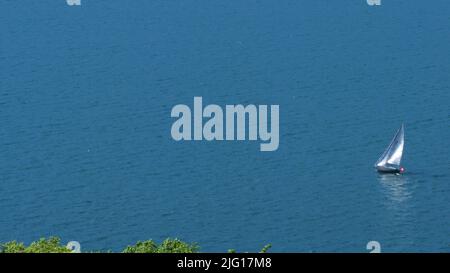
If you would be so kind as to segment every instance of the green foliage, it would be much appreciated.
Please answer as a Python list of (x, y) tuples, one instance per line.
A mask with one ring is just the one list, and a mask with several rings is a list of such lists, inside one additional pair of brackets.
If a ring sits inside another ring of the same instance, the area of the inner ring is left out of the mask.
[(165, 240), (158, 246), (154, 241), (150, 240), (141, 242), (137, 242), (134, 246), (129, 246), (122, 252), (127, 253), (197, 253), (199, 249), (196, 243), (191, 244), (181, 241), (178, 239), (171, 239), (169, 238)]
[(144, 242), (138, 241), (135, 245), (131, 246), (127, 246), (123, 251), (123, 253), (157, 253), (158, 246), (154, 241), (150, 240), (146, 241), (142, 241)]
[(195, 243), (190, 244), (179, 240), (177, 239), (173, 239), (167, 238), (169, 239), (164, 240), (158, 248), (158, 253), (196, 253), (200, 250), (199, 249), (198, 245)]
[(268, 251), (272, 246), (271, 244), (269, 244), (265, 245), (261, 250), (260, 253), (267, 253)]
[[(272, 246), (271, 244), (268, 244), (264, 246), (259, 252), (260, 253), (267, 253), (268, 251)], [(236, 253), (238, 252), (234, 249), (230, 249), (226, 252), (232, 254)]]
[(31, 243), (30, 246), (25, 249), (25, 253), (70, 253), (71, 251), (65, 246), (60, 244), (60, 239), (56, 237), (51, 237), (47, 239), (43, 238), (42, 238), (38, 241)]
[(56, 237), (51, 237), (47, 239), (42, 238), (38, 241), (32, 243), (27, 247), (22, 243), (18, 243), (14, 241), (3, 244), (0, 245), (0, 253), (67, 253), (72, 252), (64, 246), (60, 244), (60, 239)]
[(0, 253), (24, 253), (26, 248), (23, 243), (19, 243), (15, 241), (11, 241), (3, 244), (0, 244)]
[[(139, 241), (134, 245), (128, 246), (121, 252), (125, 253), (198, 253), (200, 248), (196, 243), (187, 243), (178, 239), (168, 238), (160, 244), (155, 243), (153, 240)], [(69, 253), (71, 252), (66, 246), (61, 244), (61, 240), (57, 237), (49, 237), (48, 239), (44, 238), (34, 242), (27, 246), (20, 242), (13, 241), (5, 243), (0, 243), (0, 253)], [(260, 253), (266, 253), (271, 247), (270, 243), (261, 249)], [(236, 250), (230, 249), (227, 253), (236, 253)], [(103, 251), (90, 251), (93, 252), (105, 252)]]

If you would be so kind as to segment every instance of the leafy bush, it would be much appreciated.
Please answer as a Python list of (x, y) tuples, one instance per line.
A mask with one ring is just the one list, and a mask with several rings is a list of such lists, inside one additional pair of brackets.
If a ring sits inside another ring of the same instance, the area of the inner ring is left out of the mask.
[(199, 249), (198, 245), (195, 243), (190, 244), (179, 240), (177, 239), (173, 239), (167, 238), (169, 239), (164, 240), (158, 248), (158, 253), (196, 253), (200, 250)]
[(178, 239), (171, 239), (169, 238), (165, 240), (158, 246), (154, 241), (150, 240), (141, 242), (137, 242), (134, 246), (129, 246), (122, 252), (127, 253), (194, 253), (198, 252), (199, 248), (195, 243), (191, 244), (181, 241)]
[(32, 243), (25, 249), (25, 253), (70, 253), (71, 251), (65, 245), (61, 245), (60, 240), (59, 238), (55, 237), (51, 237), (48, 239), (42, 238), (38, 241)]
[(60, 244), (60, 239), (56, 237), (51, 237), (47, 239), (42, 238), (38, 241), (32, 243), (27, 247), (22, 243), (18, 243), (15, 241), (5, 243), (0, 245), (0, 253), (67, 253), (72, 252), (64, 246)]
[(144, 242), (139, 241), (133, 246), (129, 246), (124, 249), (123, 252), (124, 253), (157, 253), (158, 246), (154, 241), (150, 240), (146, 241), (142, 241)]
[(26, 248), (23, 243), (19, 243), (15, 241), (11, 241), (3, 244), (0, 244), (0, 253), (24, 253)]
[(261, 250), (260, 253), (267, 253), (268, 251), (272, 246), (271, 244), (269, 244), (265, 245)]
[[(168, 238), (160, 244), (155, 243), (153, 240), (139, 241), (134, 245), (128, 246), (121, 252), (125, 253), (198, 253), (200, 248), (196, 243), (187, 243), (177, 239)], [(47, 239), (42, 237), (40, 240), (33, 242), (28, 246), (21, 242), (12, 241), (5, 243), (0, 243), (0, 253), (70, 253), (71, 251), (66, 246), (61, 244), (60, 238), (56, 237), (50, 237)], [(270, 243), (262, 248), (261, 253), (266, 253), (271, 247)], [(230, 249), (228, 253), (236, 253), (235, 249)], [(105, 252), (103, 251), (93, 251), (96, 252)]]
[[(271, 244), (268, 244), (266, 245), (261, 249), (259, 253), (267, 253), (268, 251), (272, 246)], [(234, 249), (229, 249), (227, 252), (227, 253), (232, 254), (236, 253), (238, 252)]]

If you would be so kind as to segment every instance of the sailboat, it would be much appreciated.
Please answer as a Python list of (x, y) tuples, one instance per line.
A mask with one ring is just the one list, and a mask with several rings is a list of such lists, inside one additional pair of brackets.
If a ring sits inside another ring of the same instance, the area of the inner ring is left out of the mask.
[(374, 166), (379, 172), (398, 173), (404, 173), (404, 168), (400, 166), (404, 148), (404, 127), (403, 123), (398, 130), (390, 144), (377, 161)]

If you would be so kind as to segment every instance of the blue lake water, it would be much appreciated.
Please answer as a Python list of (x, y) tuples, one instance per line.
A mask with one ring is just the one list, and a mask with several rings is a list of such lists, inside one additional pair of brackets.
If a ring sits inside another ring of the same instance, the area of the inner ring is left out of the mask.
[[(83, 1), (80, 7), (68, 7), (64, 1), (30, 1), (1, 1), (0, 13), (0, 241), (18, 240), (28, 243), (43, 236), (58, 235), (63, 241), (78, 240), (84, 249), (111, 249), (117, 251), (139, 240), (175, 237), (199, 243), (203, 251), (258, 251), (264, 244), (271, 243), (273, 252), (347, 252), (366, 252), (367, 241), (379, 240), (383, 251), (450, 251), (450, 129), (450, 5), (447, 0), (425, 1), (382, 1), (382, 6), (370, 7), (363, 1), (254, 1), (143, 1)], [(180, 103), (192, 105), (194, 96), (202, 96), (205, 104), (280, 104), (280, 146), (276, 152), (259, 152), (259, 142), (174, 142), (170, 136), (172, 106)], [(403, 121), (407, 130), (403, 164), (407, 171), (403, 176), (378, 175), (372, 167)]]

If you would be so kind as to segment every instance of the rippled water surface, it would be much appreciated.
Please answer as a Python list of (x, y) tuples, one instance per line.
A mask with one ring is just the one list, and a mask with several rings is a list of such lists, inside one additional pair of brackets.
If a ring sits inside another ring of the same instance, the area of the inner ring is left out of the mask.
[[(62, 1), (2, 1), (0, 16), (0, 241), (16, 240), (29, 242), (43, 236), (58, 235), (64, 241), (79, 240), (84, 249), (120, 249), (138, 240), (175, 237), (198, 242), (204, 251), (225, 251), (231, 247), (241, 251), (256, 251), (267, 243), (273, 243), (273, 252), (348, 251), (365, 251), (367, 241), (379, 240), (383, 251), (450, 251), (450, 162), (449, 158), (450, 80), (450, 4), (446, 1), (384, 1), (381, 7), (370, 7), (363, 1), (143, 1), (82, 1), (82, 7), (69, 7)], [(176, 142), (171, 139), (171, 107), (180, 103), (192, 105), (194, 96), (202, 96), (205, 104), (280, 104), (280, 148), (275, 152), (259, 152), (259, 142)], [(403, 121), (406, 127), (405, 165), (407, 172), (404, 176), (378, 175), (371, 167)]]

